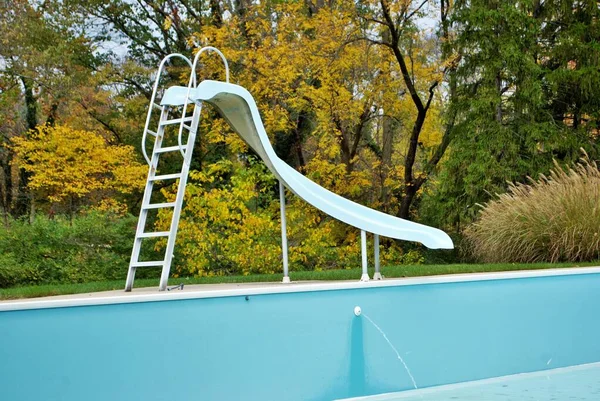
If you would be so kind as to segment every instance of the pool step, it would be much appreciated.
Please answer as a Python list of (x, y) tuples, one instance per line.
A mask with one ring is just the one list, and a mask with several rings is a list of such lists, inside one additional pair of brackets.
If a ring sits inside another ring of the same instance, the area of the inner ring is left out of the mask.
[(173, 174), (155, 175), (150, 176), (148, 179), (150, 181), (156, 181), (171, 180), (178, 179), (182, 177), (182, 173), (177, 173)]
[(160, 122), (160, 125), (164, 126), (165, 125), (179, 124), (183, 122), (192, 122), (193, 118), (194, 117), (187, 117), (183, 118), (180, 118), (164, 120)]
[(170, 231), (165, 231), (163, 232), (146, 232), (138, 234), (138, 238), (147, 238), (170, 236)]
[(143, 208), (148, 209), (170, 208), (177, 206), (175, 202), (165, 202), (167, 203), (162, 203), (148, 204), (143, 206)]
[[(165, 153), (179, 151), (182, 149), (177, 145), (175, 146), (163, 147), (156, 149), (156, 152), (159, 153)], [(187, 145), (183, 145), (183, 149), (185, 150), (185, 146)]]
[(131, 266), (136, 267), (153, 267), (162, 266), (164, 263), (164, 261), (145, 261), (141, 262), (139, 261), (131, 264)]

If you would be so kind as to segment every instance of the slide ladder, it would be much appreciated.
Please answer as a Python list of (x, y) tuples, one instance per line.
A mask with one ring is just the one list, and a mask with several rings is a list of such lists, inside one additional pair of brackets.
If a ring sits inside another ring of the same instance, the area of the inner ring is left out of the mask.
[[(147, 178), (132, 251), (126, 283), (125, 291), (131, 291), (135, 276), (136, 268), (141, 267), (161, 267), (162, 271), (160, 280), (159, 289), (163, 292), (167, 287), (169, 274), (172, 261), (178, 225), (181, 212), (190, 165), (202, 108), (202, 102), (190, 99), (189, 95), (197, 86), (195, 71), (199, 57), (204, 51), (213, 50), (222, 55), (217, 49), (206, 47), (199, 51), (193, 63), (186, 57), (180, 54), (173, 54), (164, 58), (159, 67), (155, 81), (142, 139), (142, 152), (149, 166)], [(172, 58), (182, 59), (190, 66), (191, 72), (185, 100), (179, 104), (156, 103), (156, 98), (159, 86), (160, 79), (166, 64)], [(148, 261), (140, 260), (142, 245), (142, 241), (146, 238), (157, 238), (166, 236), (167, 240), (164, 256), (162, 260)], [(149, 211), (158, 209), (173, 209), (172, 216), (168, 231), (146, 231), (146, 224)], [(152, 203), (152, 197), (154, 190), (154, 183), (159, 182), (177, 181), (176, 199), (172, 202)], [(158, 167), (161, 154), (180, 152), (182, 159), (180, 172), (169, 174), (158, 174)], [(163, 146), (168, 127), (179, 127), (176, 146)], [(155, 137), (152, 153), (148, 156), (146, 150), (146, 140), (149, 135)], [(155, 110), (160, 112), (157, 129), (153, 130), (149, 129), (152, 123), (152, 115)], [(187, 136), (187, 140), (183, 144), (183, 136)]]

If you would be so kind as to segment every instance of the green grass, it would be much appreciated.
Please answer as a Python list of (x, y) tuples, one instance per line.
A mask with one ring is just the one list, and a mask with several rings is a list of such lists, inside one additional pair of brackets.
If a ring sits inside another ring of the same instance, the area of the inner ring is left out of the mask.
[[(449, 274), (525, 270), (590, 266), (599, 265), (598, 261), (578, 264), (568, 263), (505, 264), (464, 264), (400, 266), (388, 266), (382, 268), (382, 274), (388, 278), (411, 277)], [(0, 300), (41, 297), (46, 296), (96, 292), (100, 291), (119, 290), (124, 288), (124, 280), (112, 281), (70, 284), (52, 284), (0, 289)], [(182, 283), (186, 285), (195, 284), (237, 283), (260, 282), (273, 282), (280, 281), (282, 277), (281, 273), (274, 274), (239, 276), (223, 276), (192, 278), (171, 278), (169, 284), (174, 285)], [(347, 270), (307, 271), (292, 272), (291, 277), (293, 281), (328, 280), (359, 280), (361, 273), (361, 269), (349, 269)], [(158, 287), (158, 279), (140, 279), (135, 281), (134, 288), (153, 287)]]

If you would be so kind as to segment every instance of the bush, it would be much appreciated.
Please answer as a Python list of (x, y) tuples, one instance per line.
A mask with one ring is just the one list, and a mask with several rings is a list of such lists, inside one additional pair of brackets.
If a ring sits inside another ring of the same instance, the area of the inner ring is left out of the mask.
[(50, 219), (46, 217), (37, 217), (32, 224), (22, 220), (11, 221), (9, 227), (0, 228), (0, 288), (21, 285), (59, 282), (70, 283), (122, 279), (126, 277), (128, 264), (136, 226), (136, 218), (132, 216), (122, 217), (104, 213), (93, 212), (76, 217), (71, 221), (61, 217)]
[(484, 205), (478, 220), (467, 229), (465, 233), (470, 244), (470, 248), (476, 258), (484, 262), (549, 262), (568, 261), (573, 262), (597, 260), (600, 255), (600, 173), (596, 164), (585, 156), (581, 161), (566, 171), (555, 164), (548, 177), (542, 176), (537, 181), (531, 180), (529, 184), (511, 184), (507, 192)]

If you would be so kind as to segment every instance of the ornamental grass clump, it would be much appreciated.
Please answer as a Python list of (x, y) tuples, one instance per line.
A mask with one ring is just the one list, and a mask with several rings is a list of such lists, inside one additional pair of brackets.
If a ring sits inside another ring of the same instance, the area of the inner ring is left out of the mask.
[(477, 221), (466, 230), (466, 236), (474, 257), (484, 262), (548, 262), (568, 261), (575, 262), (597, 260), (600, 254), (600, 172), (596, 163), (585, 154), (581, 161), (565, 171), (556, 162), (548, 177), (541, 175), (538, 180), (529, 179), (529, 184), (510, 184), (507, 192), (481, 206), (482, 210)]

